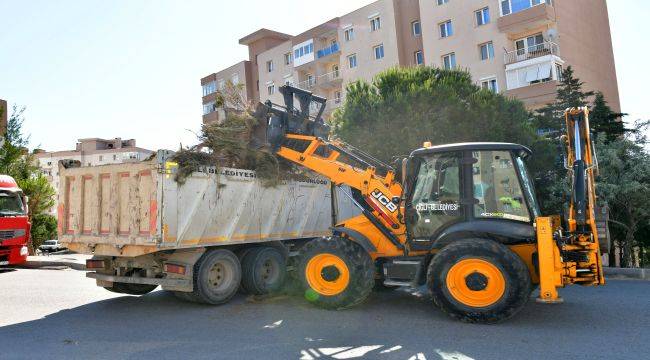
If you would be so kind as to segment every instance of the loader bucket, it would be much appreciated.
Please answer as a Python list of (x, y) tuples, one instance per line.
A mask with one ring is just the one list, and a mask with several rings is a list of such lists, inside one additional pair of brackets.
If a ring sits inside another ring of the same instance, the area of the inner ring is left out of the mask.
[[(285, 106), (280, 106), (269, 101), (258, 104), (254, 115), (258, 123), (252, 131), (251, 147), (258, 148), (267, 147), (274, 151), (278, 150), (283, 143), (287, 134), (311, 136), (327, 139), (331, 128), (322, 119), (326, 99), (315, 95), (307, 91), (287, 85), (280, 87), (280, 91), (283, 95)], [(310, 112), (313, 104), (317, 104), (317, 113), (313, 115)], [(294, 99), (298, 100), (300, 108), (294, 108)]]

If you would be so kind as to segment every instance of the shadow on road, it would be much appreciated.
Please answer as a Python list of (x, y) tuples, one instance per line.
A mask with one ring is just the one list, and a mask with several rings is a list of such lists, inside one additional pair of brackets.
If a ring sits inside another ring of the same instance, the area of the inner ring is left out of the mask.
[(228, 304), (216, 307), (182, 302), (167, 292), (157, 291), (142, 297), (124, 296), (96, 302), (54, 313), (43, 318), (0, 328), (0, 348), (9, 350), (8, 357), (19, 353), (20, 349), (29, 349), (32, 357), (60, 358), (65, 357), (150, 358), (298, 359), (348, 359), (364, 355), (379, 359), (407, 359), (421, 353), (426, 359), (455, 357), (506, 358), (535, 354), (562, 355), (562, 348), (573, 349), (576, 343), (596, 345), (604, 327), (608, 333), (618, 332), (623, 342), (633, 341), (648, 321), (646, 301), (635, 300), (626, 305), (632, 314), (628, 319), (614, 308), (620, 300), (611, 296), (624, 291), (647, 298), (650, 287), (640, 282), (612, 282), (608, 287), (600, 289), (565, 288), (566, 303), (553, 306), (538, 304), (532, 299), (519, 315), (507, 322), (492, 326), (465, 324), (453, 321), (432, 305), (428, 296), (404, 290), (374, 293), (365, 305), (342, 311), (331, 311), (315, 308), (299, 297), (281, 296), (259, 300), (240, 295)]

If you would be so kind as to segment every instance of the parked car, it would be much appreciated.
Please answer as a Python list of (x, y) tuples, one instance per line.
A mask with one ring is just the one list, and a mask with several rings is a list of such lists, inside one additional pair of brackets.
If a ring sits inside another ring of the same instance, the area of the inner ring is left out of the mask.
[(44, 252), (54, 252), (64, 250), (66, 249), (59, 241), (55, 239), (56, 240), (46, 240), (40, 247), (39, 245), (39, 250), (43, 251)]

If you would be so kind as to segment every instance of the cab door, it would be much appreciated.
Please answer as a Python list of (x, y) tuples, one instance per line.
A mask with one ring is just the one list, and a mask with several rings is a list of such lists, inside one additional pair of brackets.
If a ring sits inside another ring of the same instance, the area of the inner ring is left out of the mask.
[(408, 238), (411, 245), (415, 247), (422, 246), (428, 246), (435, 237), (446, 227), (463, 219), (461, 204), (463, 183), (462, 172), (462, 152), (449, 152), (447, 153), (432, 153), (413, 159), (415, 163), (412, 175), (412, 182), (406, 203), (405, 216)]

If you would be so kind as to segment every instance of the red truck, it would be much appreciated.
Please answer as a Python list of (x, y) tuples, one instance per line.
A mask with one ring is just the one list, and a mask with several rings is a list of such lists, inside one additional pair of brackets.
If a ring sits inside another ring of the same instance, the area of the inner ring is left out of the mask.
[(0, 175), (0, 266), (7, 265), (21, 264), (27, 260), (28, 250), (27, 244), (29, 239), (31, 224), (28, 219), (27, 198), (12, 177), (7, 175)]

